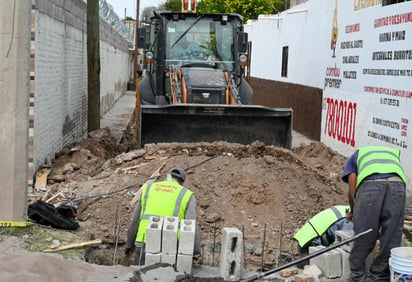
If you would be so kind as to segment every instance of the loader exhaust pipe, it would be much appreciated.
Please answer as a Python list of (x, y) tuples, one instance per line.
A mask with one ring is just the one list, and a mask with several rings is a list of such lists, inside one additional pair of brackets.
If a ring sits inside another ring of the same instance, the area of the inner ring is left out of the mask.
[(269, 275), (275, 273), (306, 260), (320, 255), (333, 249), (337, 248), (350, 242), (354, 240), (371, 232), (372, 230), (373, 229), (369, 229), (367, 230), (347, 239), (340, 242), (336, 244), (320, 250), (309, 255), (288, 263), (284, 265), (278, 267), (271, 270), (269, 270), (260, 274), (256, 274), (250, 277), (240, 280), (243, 282), (255, 281), (255, 280)]

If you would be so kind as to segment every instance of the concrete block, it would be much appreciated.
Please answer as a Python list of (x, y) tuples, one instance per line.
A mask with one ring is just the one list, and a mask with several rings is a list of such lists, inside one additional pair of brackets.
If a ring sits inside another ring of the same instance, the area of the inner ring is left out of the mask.
[(176, 255), (177, 251), (177, 247), (178, 229), (179, 222), (178, 217), (166, 217), (165, 216), (163, 225), (162, 244), (162, 248), (161, 250), (162, 254), (172, 254)]
[[(310, 259), (310, 265), (314, 264), (318, 266), (321, 271), (326, 278), (338, 278), (342, 276), (341, 257), (341, 253), (333, 249), (314, 258)], [(309, 254), (313, 253), (326, 247), (322, 246), (317, 246), (313, 247), (309, 247)]]
[(221, 277), (226, 281), (240, 281), (240, 275), (241, 265), (242, 251), (243, 237), (240, 230), (236, 228), (223, 228), (222, 233), (223, 231), (222, 240), (221, 250), (220, 273)]
[(167, 263), (174, 266), (176, 263), (176, 253), (174, 254), (169, 254), (161, 253), (160, 256), (161, 257), (160, 260), (162, 263)]
[(192, 268), (193, 255), (179, 254), (178, 254), (177, 257), (176, 267), (177, 271), (189, 274), (191, 274)]
[(320, 281), (320, 277), (322, 276), (322, 272), (317, 265), (308, 265), (302, 272), (303, 274), (307, 274), (312, 276), (313, 277), (315, 281)]
[(162, 237), (163, 217), (150, 216), (148, 224), (146, 230), (146, 242), (145, 251), (151, 253), (160, 253), (161, 251)]
[(147, 253), (146, 251), (145, 256), (145, 265), (151, 265), (156, 263), (160, 263), (161, 261), (161, 254), (159, 253)]
[[(335, 242), (338, 243), (343, 241), (349, 238), (354, 236), (354, 230), (337, 230), (335, 233)], [(354, 240), (340, 247), (344, 250), (350, 253), (352, 249)]]
[(178, 247), (178, 254), (183, 254), (192, 256), (194, 251), (195, 232), (196, 226), (196, 222), (195, 220), (191, 220), (185, 219), (180, 222), (180, 237)]
[(350, 275), (350, 268), (349, 259), (350, 253), (349, 253), (342, 248), (340, 247), (336, 249), (336, 250), (341, 253), (342, 272), (341, 280), (344, 281), (349, 281)]
[(311, 275), (307, 274), (298, 274), (294, 276), (295, 280), (295, 282), (315, 282), (314, 276), (313, 278)]

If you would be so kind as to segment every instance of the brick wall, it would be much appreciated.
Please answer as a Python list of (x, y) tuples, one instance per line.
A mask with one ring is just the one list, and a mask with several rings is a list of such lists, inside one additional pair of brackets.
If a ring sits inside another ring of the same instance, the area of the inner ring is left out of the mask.
[[(32, 0), (32, 44), (31, 49), (32, 67), (31, 71), (30, 128), (31, 151), (30, 156), (32, 163), (30, 167), (34, 171), (47, 160), (53, 159), (56, 152), (60, 150), (65, 146), (87, 136), (87, 10), (86, 3), (82, 0)], [(108, 24), (100, 17), (100, 48), (101, 72), (100, 76), (101, 86), (101, 104), (100, 111), (101, 115), (107, 112), (118, 98), (125, 93), (127, 87), (129, 63), (128, 42), (122, 37)]]

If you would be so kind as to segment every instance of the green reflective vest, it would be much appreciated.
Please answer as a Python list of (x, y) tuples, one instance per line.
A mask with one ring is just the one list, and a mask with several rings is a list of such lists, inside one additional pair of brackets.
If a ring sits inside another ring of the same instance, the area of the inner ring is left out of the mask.
[(398, 174), (406, 185), (406, 178), (400, 163), (400, 151), (397, 149), (390, 148), (379, 146), (368, 146), (359, 149), (357, 161), (358, 174), (357, 177), (357, 187), (359, 187), (360, 183), (367, 177), (373, 174), (379, 173), (381, 174), (394, 173)]
[(150, 183), (142, 187), (140, 221), (138, 231), (136, 238), (136, 242), (146, 242), (146, 230), (148, 222), (150, 216), (171, 216), (178, 217), (179, 220), (184, 219), (187, 205), (191, 196), (192, 196), (193, 192), (182, 186), (176, 180), (167, 180), (162, 182)]
[(328, 229), (331, 226), (336, 222), (346, 216), (346, 209), (349, 209), (349, 206), (338, 205), (322, 211), (317, 214), (307, 222), (304, 225), (299, 231), (295, 234), (294, 239), (298, 241), (299, 246), (302, 248), (306, 247), (307, 244), (314, 239), (322, 236)]

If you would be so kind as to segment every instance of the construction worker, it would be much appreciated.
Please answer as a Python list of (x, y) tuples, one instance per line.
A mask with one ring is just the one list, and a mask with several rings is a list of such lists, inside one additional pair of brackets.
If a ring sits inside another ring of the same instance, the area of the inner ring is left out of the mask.
[[(372, 228), (372, 231), (357, 239), (354, 243), (349, 259), (351, 272), (350, 277), (351, 281), (389, 281), (390, 275), (389, 264), (390, 250), (401, 245), (405, 209), (405, 190), (406, 178), (400, 162), (400, 150), (381, 146), (367, 146), (359, 149), (348, 158), (343, 173), (342, 180), (347, 183), (349, 187), (348, 196), (350, 207), (348, 218), (353, 218), (355, 235)], [(378, 239), (380, 240), (380, 247), (379, 254), (375, 256), (368, 273), (365, 264), (366, 259), (373, 250)]]
[(200, 263), (201, 256), (200, 253), (200, 235), (197, 220), (196, 201), (193, 192), (183, 186), (186, 177), (186, 173), (182, 168), (174, 167), (167, 174), (166, 180), (159, 182), (151, 182), (144, 184), (141, 190), (141, 194), (136, 206), (128, 231), (125, 253), (128, 257), (135, 249), (135, 263), (138, 265), (144, 265), (145, 255), (144, 245), (146, 241), (146, 227), (150, 216), (174, 216), (179, 218), (179, 220), (186, 219), (196, 220), (195, 238), (194, 247), (193, 263), (196, 264)]
[(295, 234), (294, 238), (298, 243), (298, 248), (300, 253), (306, 253), (309, 246), (315, 246), (322, 245), (326, 247), (333, 243), (335, 240), (335, 232), (338, 230), (349, 230), (353, 229), (353, 224), (346, 219), (346, 212), (350, 206), (338, 205), (324, 210), (318, 213), (303, 225), (303, 227)]

